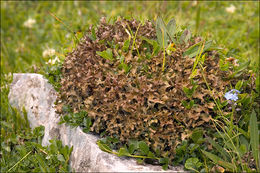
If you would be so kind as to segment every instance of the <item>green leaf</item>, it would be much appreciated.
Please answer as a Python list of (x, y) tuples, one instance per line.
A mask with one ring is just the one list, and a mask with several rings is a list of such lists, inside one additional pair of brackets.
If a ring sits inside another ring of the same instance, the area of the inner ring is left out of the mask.
[(93, 41), (97, 40), (96, 39), (96, 36), (95, 29), (93, 26), (91, 30), (91, 35), (88, 37)]
[(144, 160), (145, 159), (139, 158), (136, 160), (138, 164), (143, 164)]
[(192, 96), (191, 91), (189, 88), (185, 87), (183, 87), (183, 90), (186, 96), (189, 98)]
[(47, 164), (46, 164), (41, 156), (42, 155), (35, 155), (36, 160), (37, 159), (39, 166), (41, 170), (41, 172), (49, 172), (49, 168), (50, 169)]
[(229, 62), (224, 61), (226, 60), (220, 59), (219, 64), (221, 70), (223, 71), (227, 71), (229, 68)]
[(127, 39), (124, 43), (124, 44), (122, 48), (124, 52), (127, 52), (129, 50), (130, 40), (131, 39)]
[(236, 166), (231, 163), (223, 161), (222, 159), (215, 155), (206, 151), (202, 150), (201, 150), (203, 154), (204, 154), (216, 164), (218, 164), (222, 166), (230, 171), (234, 171), (236, 168)]
[(228, 154), (223, 148), (224, 147), (222, 147), (217, 143), (213, 140), (209, 138), (207, 139), (212, 145), (212, 146), (216, 148), (218, 152), (222, 155), (222, 156), (225, 160), (229, 159), (227, 160), (230, 161), (230, 158)]
[(183, 100), (182, 103), (183, 106), (187, 108), (189, 105), (187, 101), (185, 100)]
[(108, 142), (115, 144), (119, 142), (119, 139), (115, 137), (109, 137), (109, 136), (106, 138)]
[(162, 168), (165, 170), (167, 170), (168, 169), (169, 159), (170, 158), (166, 157), (164, 158), (160, 158), (159, 161), (160, 164), (163, 164)]
[(39, 137), (43, 136), (45, 131), (44, 132), (45, 128), (45, 127), (41, 125), (41, 126), (36, 127), (33, 131), (33, 135), (37, 137)]
[(250, 65), (251, 61), (250, 58), (249, 60), (243, 63), (239, 66), (238, 67), (236, 70), (236, 72), (240, 72), (246, 70), (244, 69), (248, 69), (246, 68)]
[(257, 119), (255, 111), (253, 110), (250, 117), (249, 127), (250, 135), (250, 142), (253, 155), (254, 158), (256, 162), (256, 165), (258, 165), (258, 169), (260, 168), (259, 161), (259, 135), (257, 123)]
[(242, 156), (247, 152), (247, 148), (245, 144), (240, 144), (239, 148), (238, 149), (240, 157), (244, 157)]
[[(198, 43), (193, 45), (190, 47), (183, 53), (183, 57), (188, 56), (190, 58), (195, 57), (197, 54), (200, 47), (200, 44), (202, 44), (202, 41)], [(212, 41), (206, 41), (204, 47), (203, 51), (202, 52), (202, 53), (206, 51), (211, 47), (212, 43)]]
[(157, 55), (159, 53), (160, 47), (157, 41), (155, 40), (149, 39), (145, 37), (141, 36), (140, 38), (143, 40), (144, 40), (148, 43), (153, 46), (153, 50), (152, 55)]
[(98, 140), (97, 143), (100, 149), (103, 151), (110, 153), (112, 152), (112, 149), (106, 144), (100, 140)]
[(139, 146), (138, 143), (138, 142), (139, 141), (130, 139), (128, 143), (129, 143), (129, 145), (128, 150), (130, 154), (133, 154), (135, 150), (137, 150)]
[(240, 80), (236, 83), (235, 88), (236, 90), (240, 90), (243, 85), (243, 80)]
[(168, 36), (170, 37), (171, 41), (175, 42), (174, 36), (176, 32), (176, 22), (174, 18), (170, 20), (166, 27)]
[(200, 59), (201, 64), (203, 65), (205, 60), (205, 58), (207, 54), (206, 52), (205, 55), (204, 53)]
[(260, 76), (259, 74), (256, 78), (255, 82), (256, 88), (256, 90), (259, 94), (260, 92)]
[(85, 133), (89, 132), (90, 128), (92, 124), (91, 118), (89, 117), (84, 117), (83, 121), (83, 125), (85, 126), (83, 130)]
[(196, 22), (195, 33), (198, 34), (198, 32), (200, 24), (200, 10), (201, 12), (200, 8), (202, 7), (198, 6), (196, 14)]
[(235, 78), (241, 76), (239, 75), (243, 74), (243, 71), (247, 69), (249, 66), (251, 62), (250, 58), (249, 60), (241, 64), (230, 77), (232, 78), (235, 77)]
[(130, 154), (133, 154), (134, 152), (137, 148), (136, 149), (134, 144), (130, 144), (128, 149)]
[(164, 44), (164, 47), (167, 47), (167, 43), (168, 39), (167, 30), (163, 20), (160, 18), (162, 17), (158, 17), (156, 21), (156, 30), (157, 40), (160, 46), (163, 47)]
[(196, 170), (202, 166), (202, 163), (198, 161), (200, 160), (197, 158), (190, 158), (186, 160), (185, 164), (185, 168), (188, 169), (192, 170)]
[(125, 71), (126, 75), (130, 70), (132, 66), (127, 64), (123, 62), (121, 62), (121, 65), (120, 63), (119, 68), (121, 68)]
[(203, 130), (201, 128), (196, 128), (192, 133), (191, 138), (196, 144), (198, 140), (203, 137)]
[(187, 44), (191, 37), (191, 33), (187, 28), (186, 31), (185, 29), (180, 37), (180, 43), (183, 44), (185, 44), (183, 43)]
[(112, 51), (110, 48), (106, 50), (101, 52), (99, 51), (95, 52), (98, 53), (96, 54), (104, 58), (105, 59), (112, 61), (114, 60)]
[(149, 152), (149, 147), (144, 141), (140, 141), (142, 142), (139, 142), (139, 148), (143, 154), (147, 155)]
[(65, 162), (65, 160), (62, 154), (58, 154), (57, 157), (58, 160), (62, 162)]
[(155, 158), (155, 154), (150, 151), (149, 152), (147, 156), (153, 158)]
[(120, 157), (123, 156), (129, 156), (130, 154), (127, 150), (126, 148), (120, 148), (118, 152), (118, 156)]
[(194, 106), (194, 100), (192, 100), (188, 102), (185, 100), (183, 100), (182, 103), (185, 108), (190, 109)]
[(163, 166), (162, 164), (162, 169), (165, 170), (169, 169), (168, 168), (168, 164), (164, 164)]
[(190, 76), (191, 79), (195, 77), (197, 74), (197, 69), (194, 69), (192, 72), (192, 74)]

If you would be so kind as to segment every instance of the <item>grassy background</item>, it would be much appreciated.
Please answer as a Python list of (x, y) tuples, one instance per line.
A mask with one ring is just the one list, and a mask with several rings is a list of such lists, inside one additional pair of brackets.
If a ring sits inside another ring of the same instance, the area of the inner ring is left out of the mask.
[[(59, 17), (72, 30), (76, 32), (80, 31), (84, 32), (90, 24), (97, 24), (102, 16), (109, 18), (116, 18), (117, 16), (128, 17), (133, 17), (142, 21), (148, 19), (153, 20), (156, 16), (160, 15), (167, 21), (174, 16), (178, 25), (184, 25), (191, 29), (192, 33), (206, 37), (215, 41), (218, 46), (225, 48), (229, 55), (239, 59), (240, 62), (252, 59), (251, 67), (255, 72), (259, 72), (259, 2), (198, 2), (195, 6), (192, 1), (182, 2), (114, 2), (110, 1), (94, 2), (85, 2), (81, 1), (73, 2), (68, 1), (38, 2), (13, 2), (1, 1), (1, 141), (5, 141), (1, 145), (1, 157), (7, 157), (1, 159), (1, 167), (5, 166), (9, 168), (19, 161), (26, 151), (29, 152), (30, 148), (23, 151), (22, 154), (15, 150), (11, 151), (10, 146), (16, 146), (20, 147), (24, 146), (22, 135), (32, 137), (28, 124), (24, 121), (19, 113), (9, 105), (7, 97), (9, 90), (5, 85), (11, 82), (11, 76), (7, 77), (6, 73), (23, 72), (33, 72), (35, 67), (41, 67), (46, 61), (41, 54), (48, 48), (54, 48), (58, 54), (64, 54), (73, 47), (73, 34), (68, 31), (66, 27), (52, 17), (48, 12), (52, 13)], [(23, 23), (30, 18), (37, 20), (32, 28), (26, 28)], [(232, 3), (236, 9), (234, 13), (228, 13), (226, 10)], [(32, 158), (38, 157), (36, 151)], [(54, 159), (55, 163), (59, 164), (61, 163)], [(5, 149), (8, 154), (3, 154)], [(38, 164), (37, 160), (34, 164)], [(53, 152), (53, 155), (58, 154)]]
[[(106, 16), (107, 18), (121, 16), (131, 16), (140, 20), (153, 19), (160, 14), (166, 21), (174, 17), (179, 25), (185, 25), (189, 27), (194, 34), (196, 31), (196, 21), (198, 24), (198, 34), (209, 38), (215, 40), (218, 45), (227, 48), (227, 51), (231, 51), (236, 58), (242, 59), (252, 59), (254, 67), (258, 67), (259, 61), (259, 2), (199, 2), (194, 6), (191, 1), (185, 2), (110, 2), (106, 1), (100, 2), (85, 2), (81, 1), (73, 2), (68, 1), (56, 2), (1, 2), (1, 72), (30, 72), (32, 64), (39, 66), (45, 62), (42, 56), (42, 52), (48, 47), (53, 48), (60, 53), (64, 53), (64, 49), (68, 47), (72, 41), (72, 34), (60, 23), (51, 16), (48, 11), (53, 13), (60, 18), (73, 31), (84, 31), (91, 24), (96, 24), (102, 16)], [(28, 18), (32, 18), (36, 20), (36, 24), (31, 29), (23, 26), (23, 24)], [(225, 9), (232, 4), (236, 7), (235, 13), (228, 13)], [(200, 10), (200, 17), (198, 18), (198, 10)]]

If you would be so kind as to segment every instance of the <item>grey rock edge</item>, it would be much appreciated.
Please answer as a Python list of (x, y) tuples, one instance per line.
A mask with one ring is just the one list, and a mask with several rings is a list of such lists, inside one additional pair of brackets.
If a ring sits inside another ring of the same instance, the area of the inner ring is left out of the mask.
[(10, 104), (20, 110), (24, 107), (27, 112), (27, 114), (32, 129), (40, 125), (45, 126), (45, 134), (42, 143), (43, 146), (49, 145), (49, 140), (55, 138), (61, 140), (64, 145), (73, 146), (73, 150), (70, 159), (70, 166), (77, 172), (183, 172), (183, 166), (175, 167), (170, 167), (170, 169), (166, 171), (162, 170), (161, 166), (149, 165), (138, 165), (134, 159), (130, 158), (121, 158), (111, 154), (101, 151), (96, 143), (99, 138), (100, 137), (84, 133), (79, 127), (73, 128), (64, 124), (60, 125), (58, 124), (59, 120), (59, 115), (55, 114), (54, 103), (57, 97), (57, 93), (54, 89), (42, 75), (31, 73), (15, 73), (13, 76), (13, 81), (10, 87), (9, 100)]

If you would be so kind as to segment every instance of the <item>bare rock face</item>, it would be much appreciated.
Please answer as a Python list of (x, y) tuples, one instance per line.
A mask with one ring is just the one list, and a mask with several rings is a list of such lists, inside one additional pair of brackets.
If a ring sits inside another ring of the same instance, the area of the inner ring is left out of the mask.
[[(73, 150), (71, 155), (70, 162), (71, 167), (77, 172), (153, 172), (163, 172), (161, 166), (148, 165), (138, 165), (134, 159), (128, 158), (120, 158), (114, 155), (101, 151), (95, 142), (99, 139), (99, 137), (91, 134), (86, 134), (79, 128), (73, 128), (64, 124), (60, 125), (58, 124), (59, 120), (59, 116), (55, 113), (54, 104), (56, 97), (56, 93), (54, 89), (42, 75), (38, 74), (13, 74), (13, 81), (10, 87), (9, 100), (11, 105), (21, 110), (24, 107), (28, 114), (27, 114), (31, 127), (34, 128), (40, 125), (45, 126), (45, 134), (42, 143), (44, 145), (48, 145), (50, 139), (56, 138), (61, 140), (64, 145), (73, 146)], [(166, 172), (183, 172), (183, 167), (172, 167)]]

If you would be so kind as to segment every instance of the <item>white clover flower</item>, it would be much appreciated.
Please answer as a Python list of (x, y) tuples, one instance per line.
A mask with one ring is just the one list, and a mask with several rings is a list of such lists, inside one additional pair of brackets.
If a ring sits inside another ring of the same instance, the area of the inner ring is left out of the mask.
[(4, 74), (5, 79), (8, 79), (12, 77), (12, 73), (10, 71), (8, 74)]
[(49, 48), (45, 50), (44, 50), (42, 54), (43, 57), (49, 57), (55, 55), (55, 49)]
[(197, 0), (193, 0), (195, 1), (192, 1), (192, 6), (196, 6), (197, 4)]
[(28, 20), (24, 22), (23, 26), (28, 28), (32, 28), (33, 26), (36, 22), (36, 20), (31, 18), (28, 19)]
[(70, 37), (70, 33), (68, 33), (64, 36), (67, 38), (69, 38)]
[(81, 16), (82, 14), (81, 10), (78, 10), (78, 15)]
[(78, 1), (74, 1), (74, 6), (78, 7), (79, 4)]
[(60, 62), (60, 59), (56, 56), (54, 60), (56, 62)]
[(236, 9), (236, 8), (232, 3), (230, 6), (226, 8), (226, 12), (230, 13), (234, 13)]
[(49, 60), (46, 64), (54, 65), (56, 62), (60, 62), (60, 60), (57, 56), (53, 59), (49, 59)]

